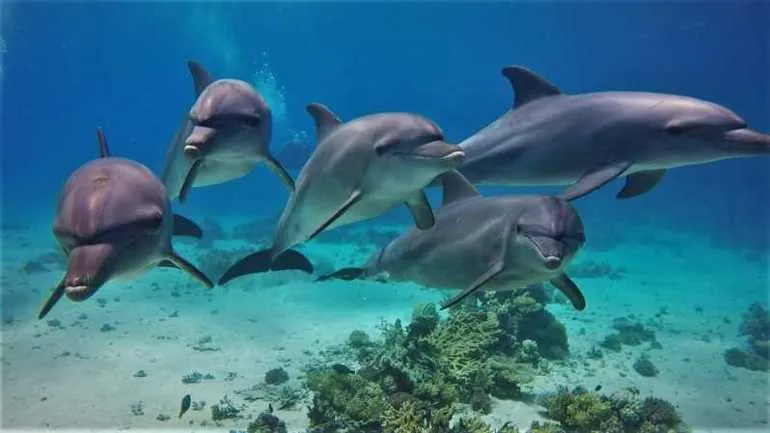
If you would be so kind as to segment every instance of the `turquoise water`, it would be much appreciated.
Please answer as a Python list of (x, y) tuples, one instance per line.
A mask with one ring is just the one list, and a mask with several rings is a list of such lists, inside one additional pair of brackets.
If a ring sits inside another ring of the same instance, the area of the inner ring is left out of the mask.
[[(768, 418), (768, 181), (767, 158), (741, 158), (672, 169), (654, 190), (628, 201), (614, 199), (623, 182), (619, 179), (572, 203), (584, 223), (586, 242), (565, 271), (584, 294), (588, 306), (579, 312), (549, 283), (509, 292), (480, 294), (459, 307), (435, 313), (433, 308), (460, 291), (407, 281), (315, 280), (338, 269), (360, 266), (392, 240), (415, 228), (409, 212), (402, 204), (360, 222), (328, 230), (296, 247), (314, 266), (312, 274), (293, 269), (252, 274), (209, 288), (179, 269), (155, 267), (122, 280), (109, 281), (83, 303), (62, 298), (44, 319), (36, 318), (41, 306), (67, 270), (67, 257), (52, 233), (58, 196), (71, 173), (98, 156), (95, 128), (104, 128), (112, 155), (137, 160), (159, 177), (166, 161), (166, 148), (196, 97), (185, 62), (198, 61), (216, 78), (239, 78), (254, 87), (272, 110), (272, 152), (295, 180), (318, 143), (314, 125), (304, 107), (313, 101), (328, 105), (345, 123), (363, 115), (393, 111), (419, 113), (440, 127), (447, 142), (459, 144), (510, 109), (514, 94), (500, 72), (505, 65), (521, 65), (546, 77), (567, 94), (614, 90), (646, 91), (691, 96), (729, 107), (757, 131), (770, 132), (768, 5), (747, 0), (738, 2), (399, 3), (50, 3), (4, 2), (0, 5), (2, 29), (2, 429), (170, 429), (314, 432), (511, 432), (511, 425), (523, 431), (683, 431), (768, 431)], [(260, 164), (240, 179), (193, 189), (185, 203), (173, 200), (170, 208), (201, 226), (202, 238), (173, 237), (173, 248), (214, 282), (246, 254), (269, 247), (290, 194), (271, 170)], [(558, 194), (564, 186), (482, 186), (483, 197)], [(426, 190), (435, 212), (440, 208), (442, 188)], [(190, 395), (191, 407), (179, 416), (183, 396)], [(470, 252), (468, 262), (487, 253)]]

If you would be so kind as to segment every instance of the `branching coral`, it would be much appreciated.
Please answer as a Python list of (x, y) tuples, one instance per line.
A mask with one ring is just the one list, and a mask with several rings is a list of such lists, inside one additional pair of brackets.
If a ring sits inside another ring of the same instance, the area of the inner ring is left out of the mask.
[[(567, 349), (565, 329), (530, 293), (524, 292), (482, 294), (480, 305), (463, 304), (450, 310), (449, 317), (442, 320), (434, 304), (418, 305), (413, 311), (410, 324), (403, 326), (400, 320), (380, 325), (381, 339), (373, 340), (360, 330), (351, 333), (347, 345), (360, 365), (358, 372), (325, 370), (308, 373), (307, 386), (315, 395), (310, 414), (311, 424), (326, 431), (343, 428), (349, 431), (408, 433), (486, 432), (491, 431), (486, 424), (469, 419), (450, 428), (450, 421), (456, 402), (469, 403), (473, 410), (487, 414), (492, 408), (491, 396), (512, 399), (520, 397), (522, 384), (530, 380), (539, 361), (542, 347), (557, 347), (558, 356), (563, 356)], [(510, 425), (500, 433), (511, 433), (515, 431)]]
[(690, 431), (671, 404), (663, 400), (651, 397), (641, 401), (635, 392), (622, 392), (607, 396), (578, 387), (571, 391), (566, 388), (560, 388), (557, 392), (543, 396), (541, 402), (546, 409), (549, 417), (559, 422), (569, 433), (592, 433), (598, 431), (605, 433), (662, 433)]
[(415, 403), (411, 400), (407, 400), (399, 408), (389, 405), (382, 414), (382, 429), (383, 433), (422, 433), (422, 420), (420, 415), (417, 410)]
[(332, 370), (310, 371), (307, 377), (307, 387), (315, 393), (312, 406), (309, 414), (311, 426), (327, 424), (338, 424), (356, 428), (362, 431), (377, 431), (381, 414), (388, 404), (387, 396), (377, 384), (369, 381), (356, 374), (341, 374)]

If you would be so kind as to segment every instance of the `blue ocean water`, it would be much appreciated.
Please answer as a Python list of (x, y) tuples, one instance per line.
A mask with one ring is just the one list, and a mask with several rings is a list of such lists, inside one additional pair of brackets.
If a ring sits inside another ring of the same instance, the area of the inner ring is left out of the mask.
[[(506, 65), (522, 65), (543, 75), (568, 94), (607, 90), (638, 90), (693, 96), (729, 107), (757, 131), (770, 132), (770, 2), (740, 0), (732, 1), (608, 2), (185, 2), (44, 2), (4, 1), (0, 7), (2, 34), (2, 113), (1, 128), (3, 317), (16, 319), (6, 336), (22, 346), (27, 331), (12, 328), (33, 315), (61, 270), (35, 275), (21, 270), (23, 264), (56, 246), (50, 233), (56, 199), (64, 182), (75, 169), (97, 156), (95, 128), (103, 127), (114, 155), (138, 160), (159, 174), (167, 146), (195, 96), (185, 62), (198, 60), (216, 77), (234, 77), (248, 81), (265, 97), (273, 111), (273, 150), (277, 153), (290, 142), (315, 143), (313, 123), (304, 106), (313, 101), (326, 104), (345, 120), (374, 112), (403, 111), (423, 114), (441, 126), (449, 142), (458, 143), (503, 114), (512, 104), (513, 92), (499, 71)], [(736, 276), (735, 285), (756, 280), (755, 287), (727, 288), (732, 324), (723, 336), (726, 345), (736, 337), (742, 312), (753, 302), (767, 302), (767, 260), (770, 247), (770, 181), (768, 158), (746, 158), (675, 169), (650, 194), (622, 202), (613, 198), (623, 181), (617, 180), (575, 203), (585, 221), (589, 250), (592, 239), (651, 239), (662, 232), (680, 237), (682, 263), (699, 253), (691, 280), (708, 281), (710, 273)], [(247, 176), (221, 185), (196, 189), (189, 202), (174, 205), (174, 210), (198, 220), (211, 218), (230, 228), (232, 220), (274, 219), (288, 200), (286, 190), (269, 170), (260, 166)], [(640, 316), (667, 307), (694, 315), (701, 285), (689, 285), (686, 274), (661, 293), (676, 292), (671, 299), (686, 299), (683, 307), (659, 296), (642, 306), (620, 286), (612, 289), (609, 303), (637, 305)], [(15, 395), (22, 387), (4, 381), (4, 423), (8, 428), (89, 426), (75, 415), (59, 423), (13, 413)], [(667, 268), (665, 254), (645, 258), (620, 248), (606, 254), (611, 263), (632, 269), (642, 260), (652, 269)], [(756, 427), (757, 414), (768, 407), (766, 398), (742, 409), (752, 416), (704, 420), (716, 427)], [(403, 206), (356, 227), (409, 227), (411, 217)], [(555, 193), (558, 187), (484, 187), (483, 194)], [(706, 246), (735, 252), (744, 268), (719, 258), (704, 259)], [(743, 389), (763, 395), (767, 372), (753, 372)], [(31, 294), (17, 282), (31, 279), (45, 287)], [(83, 420), (95, 420), (100, 409), (93, 405), (84, 411)], [(318, 309), (328, 308), (321, 293), (311, 292)], [(164, 428), (153, 416), (136, 425)], [(408, 295), (400, 310), (407, 320), (411, 312)], [(718, 309), (721, 297), (701, 301)], [(185, 251), (195, 251), (195, 244), (184, 241)], [(431, 200), (439, 198), (439, 190), (430, 190)], [(121, 292), (115, 284), (107, 298)], [(135, 345), (151, 345), (137, 337)], [(22, 372), (6, 368), (6, 376)], [(77, 304), (59, 305), (74, 311)], [(92, 392), (87, 384), (78, 393)]]

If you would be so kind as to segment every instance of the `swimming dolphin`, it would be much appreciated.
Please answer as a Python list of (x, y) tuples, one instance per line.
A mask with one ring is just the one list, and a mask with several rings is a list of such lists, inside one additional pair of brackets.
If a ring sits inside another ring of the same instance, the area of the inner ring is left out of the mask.
[[(307, 106), (307, 111), (314, 118), (318, 145), (298, 175), (296, 189), (292, 194), (279, 220), (271, 248), (253, 253), (232, 266), (219, 280), (220, 285), (241, 275), (263, 271), (284, 252), (298, 244), (312, 239), (323, 231), (375, 217), (400, 203), (406, 203), (418, 228), (427, 229), (435, 223), (433, 213), (423, 189), (434, 177), (459, 165), (465, 155), (458, 146), (446, 143), (440, 128), (425, 117), (409, 113), (382, 113), (363, 116), (344, 123), (323, 104), (313, 103)], [(313, 269), (305, 259), (303, 263), (295, 262), (298, 268)], [(301, 260), (295, 251), (291, 250), (293, 258)]]
[(197, 99), (189, 112), (185, 116), (177, 133), (167, 149), (165, 165), (161, 177), (171, 199), (178, 198), (181, 203), (185, 201), (192, 187), (200, 187), (222, 183), (245, 176), (259, 164), (264, 164), (273, 171), (291, 192), (294, 188), (294, 181), (278, 160), (269, 151), (272, 132), (271, 110), (265, 101), (253, 87), (244, 81), (235, 79), (220, 79), (215, 81), (207, 71), (196, 62), (190, 61), (188, 67), (193, 78)]
[(433, 288), (458, 289), (463, 291), (442, 305), (442, 309), (451, 307), (478, 290), (491, 291), (516, 290), (538, 282), (548, 281), (565, 294), (576, 309), (583, 310), (586, 305), (585, 298), (575, 283), (566, 275), (565, 270), (585, 243), (585, 236), (582, 221), (575, 209), (564, 199), (548, 196), (505, 196), (483, 197), (469, 181), (454, 170), (438, 177), (443, 187), (443, 205), (436, 214), (436, 223), (432, 228), (422, 231), (414, 229), (398, 237), (372, 256), (363, 268), (345, 268), (317, 280), (336, 279), (378, 278), (382, 276), (391, 281), (409, 281)]
[(620, 176), (626, 176), (625, 185), (616, 196), (621, 199), (635, 197), (651, 190), (659, 183), (668, 169), (726, 159), (770, 154), (770, 136), (748, 129), (745, 121), (728, 109), (710, 102), (677, 95), (636, 92), (601, 92), (570, 95), (561, 93), (557, 87), (531, 71), (518, 66), (508, 66), (501, 71), (512, 85), (515, 95), (512, 108), (495, 121), (459, 144), (468, 154), (460, 172), (475, 184), (518, 185), (570, 185), (561, 195), (570, 200), (584, 196)]
[[(69, 178), (61, 191), (57, 205), (57, 213), (53, 226), (53, 232), (60, 246), (68, 258), (68, 268), (64, 277), (51, 293), (38, 314), (38, 319), (44, 318), (63, 295), (76, 302), (85, 301), (108, 281), (138, 274), (153, 266), (176, 267), (189, 273), (210, 288), (214, 284), (193, 265), (175, 253), (171, 245), (171, 234), (186, 234), (199, 237), (200, 229), (190, 221), (172, 214), (166, 190), (154, 174), (145, 166), (132, 160), (110, 156), (104, 133), (98, 130), (101, 158), (89, 162), (77, 169)], [(190, 223), (197, 229), (197, 233), (189, 233)], [(176, 221), (182, 221), (181, 227), (175, 227)]]

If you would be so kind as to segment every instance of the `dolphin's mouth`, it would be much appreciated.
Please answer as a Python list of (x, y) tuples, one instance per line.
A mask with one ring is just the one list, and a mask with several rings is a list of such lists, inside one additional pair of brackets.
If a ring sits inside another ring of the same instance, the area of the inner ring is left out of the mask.
[(90, 297), (94, 292), (92, 286), (88, 285), (78, 285), (74, 286), (65, 286), (65, 293), (69, 299), (77, 302), (82, 301)]
[(465, 152), (461, 150), (457, 150), (445, 155), (428, 155), (420, 153), (406, 152), (393, 152), (393, 155), (404, 156), (420, 160), (431, 161), (439, 161), (444, 162), (451, 166), (458, 166), (462, 163), (466, 156)]
[[(524, 234), (524, 237), (537, 252), (542, 260), (544, 267), (550, 270), (558, 270), (563, 264), (564, 258), (560, 251), (545, 251), (539, 242), (532, 236)], [(548, 238), (548, 240), (555, 244), (561, 245), (558, 241)]]
[(192, 145), (185, 145), (183, 149), (184, 152), (187, 157), (193, 160), (197, 160), (200, 159), (201, 155), (201, 150), (198, 146)]
[(731, 130), (724, 133), (724, 137), (727, 141), (745, 146), (748, 148), (752, 148), (770, 151), (770, 135), (761, 133), (744, 127)]

